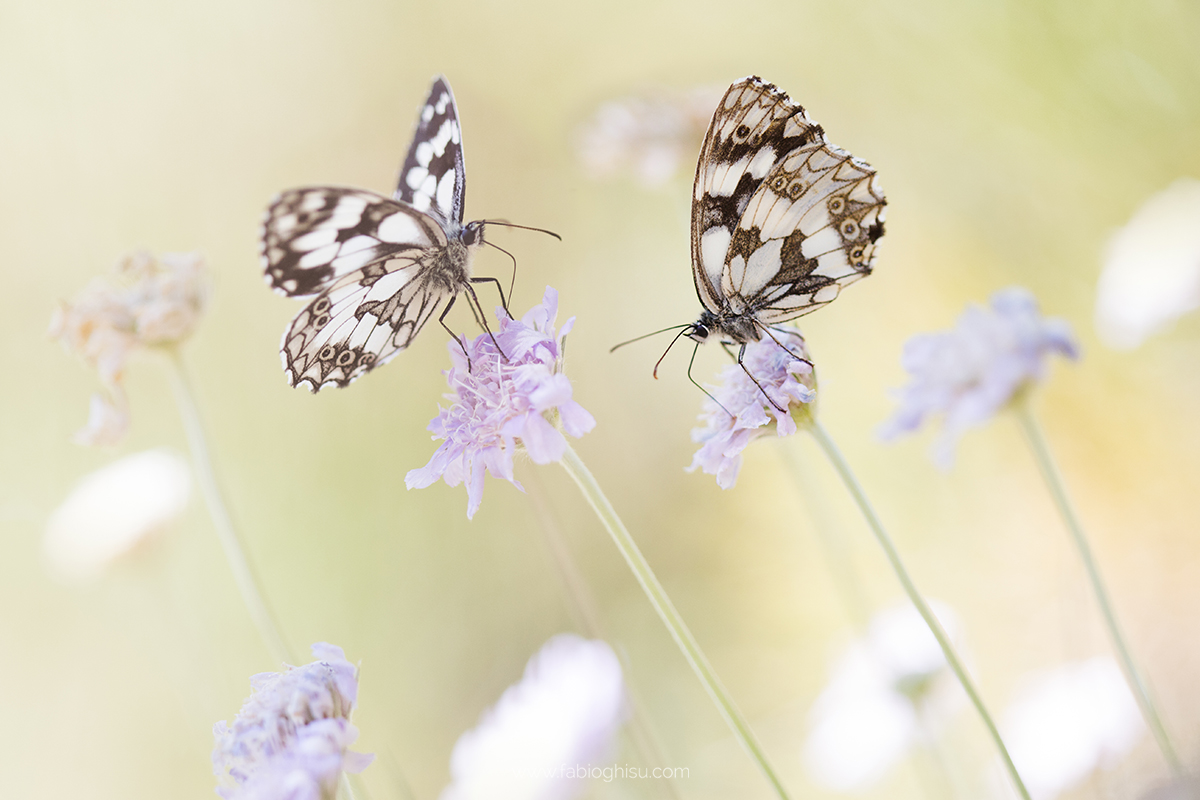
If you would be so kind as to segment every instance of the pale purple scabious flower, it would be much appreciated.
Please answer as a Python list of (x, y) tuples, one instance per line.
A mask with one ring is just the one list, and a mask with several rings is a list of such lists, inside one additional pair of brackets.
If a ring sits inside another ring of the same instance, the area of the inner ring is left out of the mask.
[(49, 334), (97, 369), (103, 391), (92, 396), (88, 424), (74, 436), (77, 442), (85, 445), (116, 444), (123, 436), (129, 425), (128, 403), (123, 388), (123, 374), (128, 359), (137, 348), (178, 344), (192, 333), (202, 314), (207, 298), (207, 278), (203, 260), (198, 253), (167, 253), (157, 257), (141, 250), (122, 257), (108, 278), (94, 280), (70, 303), (62, 302), (52, 316)]
[(449, 342), (452, 368), (444, 374), (453, 393), (444, 396), (452, 403), (440, 411), (427, 428), (444, 441), (424, 468), (411, 470), (406, 477), (407, 488), (425, 488), (441, 478), (451, 487), (466, 481), (468, 493), (468, 518), (472, 518), (481, 503), (485, 471), (520, 486), (513, 476), (513, 457), (522, 448), (536, 464), (547, 464), (561, 459), (567, 445), (560, 429), (578, 439), (595, 426), (595, 419), (572, 398), (572, 386), (562, 370), (563, 340), (573, 326), (574, 316), (556, 331), (557, 291), (547, 286), (543, 300), (518, 322), (497, 308), (498, 327), (494, 338), (485, 332), (471, 342)]
[(878, 433), (886, 441), (917, 430), (931, 415), (942, 414), (943, 430), (932, 452), (935, 463), (945, 468), (952, 464), (955, 442), (968, 428), (981, 425), (1002, 409), (1023, 389), (1046, 375), (1046, 358), (1054, 352), (1071, 359), (1078, 358), (1078, 346), (1070, 327), (1063, 319), (1042, 318), (1035, 297), (1025, 289), (1014, 287), (993, 293), (989, 308), (969, 305), (952, 331), (913, 336), (905, 345), (901, 362), (912, 378), (899, 393), (900, 406)]
[[(750, 442), (772, 430), (780, 437), (796, 433), (797, 422), (806, 423), (811, 417), (811, 403), (816, 399), (815, 378), (803, 337), (798, 333), (773, 329), (771, 335), (747, 346), (743, 359), (745, 368), (734, 363), (723, 370), (719, 387), (710, 386), (713, 395), (705, 400), (700, 418), (705, 425), (692, 430), (692, 440), (702, 444), (687, 471), (702, 469), (704, 473), (715, 475), (719, 486), (726, 490), (734, 485), (741, 465), (741, 453)], [(764, 390), (769, 394), (773, 404), (764, 395)]]
[(213, 753), (214, 772), (224, 785), (216, 790), (226, 800), (334, 800), (341, 772), (358, 773), (375, 757), (347, 750), (359, 733), (349, 720), (356, 703), (358, 684), (356, 666), (347, 661), (341, 648), (321, 642), (311, 648), (317, 661), (279, 673), (261, 673), (251, 678), (252, 693), (231, 725), (223, 721), (214, 726), (215, 745)]
[(592, 769), (612, 754), (613, 739), (629, 713), (619, 659), (604, 641), (583, 639), (573, 634), (562, 634), (549, 640), (529, 661), (522, 679), (508, 688), (493, 707), (484, 712), (477, 726), (458, 738), (450, 762), (451, 784), (444, 789), (439, 800), (568, 800), (586, 790)]

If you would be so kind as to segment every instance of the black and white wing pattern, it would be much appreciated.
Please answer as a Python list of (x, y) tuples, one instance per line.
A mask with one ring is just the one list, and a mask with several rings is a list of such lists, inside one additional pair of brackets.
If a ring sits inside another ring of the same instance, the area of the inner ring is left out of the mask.
[(462, 225), (465, 194), (465, 172), (459, 119), (452, 91), (444, 77), (438, 77), (434, 81), (427, 99), (419, 115), (415, 133), (401, 170), (394, 198), (454, 225)]
[(706, 310), (688, 335), (702, 342), (713, 331), (739, 344), (760, 339), (764, 328), (808, 313), (836, 298), (840, 288), (870, 273), (876, 242), (883, 234), (885, 198), (869, 165), (827, 141), (823, 129), (780, 89), (754, 76), (735, 82), (726, 93), (710, 124), (697, 166), (692, 209), (692, 264), (697, 293)]
[(465, 189), (460, 129), (452, 95), (444, 78), (438, 77), (421, 114), (394, 199), (363, 190), (337, 187), (306, 187), (282, 192), (266, 210), (260, 248), (267, 282), (287, 297), (315, 298), (297, 315), (282, 337), (281, 356), (288, 383), (317, 391), (327, 386), (343, 387), (407, 347), (444, 300), (452, 303), (458, 292), (469, 284), (471, 252), (482, 243), (482, 224), (462, 225), (462, 206)]

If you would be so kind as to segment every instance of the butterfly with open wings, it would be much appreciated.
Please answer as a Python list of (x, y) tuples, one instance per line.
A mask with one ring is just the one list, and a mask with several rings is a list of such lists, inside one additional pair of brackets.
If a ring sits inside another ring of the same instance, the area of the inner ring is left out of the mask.
[(471, 283), (500, 281), (470, 276), (472, 253), (484, 243), (484, 221), (463, 222), (465, 179), (460, 123), (454, 97), (444, 76), (435, 79), (421, 113), (392, 199), (361, 189), (320, 186), (291, 189), (276, 197), (266, 212), (261, 239), (261, 254), (267, 282), (279, 293), (298, 298), (316, 297), (295, 318), (282, 337), (281, 356), (289, 386), (307, 386), (313, 393), (327, 386), (343, 387), (403, 351), (445, 300), (439, 321), (443, 322), (459, 293), (466, 291), (479, 320), (484, 316)]
[(740, 344), (739, 364), (748, 343), (761, 340), (773, 326), (808, 313), (834, 300), (842, 287), (870, 274), (877, 241), (883, 236), (885, 198), (871, 166), (826, 140), (823, 128), (808, 117), (804, 109), (773, 85), (753, 76), (732, 83), (714, 114), (699, 156), (693, 194), (691, 239), (692, 269), (697, 293), (704, 308), (698, 320), (679, 332), (700, 344), (713, 336), (726, 344)]

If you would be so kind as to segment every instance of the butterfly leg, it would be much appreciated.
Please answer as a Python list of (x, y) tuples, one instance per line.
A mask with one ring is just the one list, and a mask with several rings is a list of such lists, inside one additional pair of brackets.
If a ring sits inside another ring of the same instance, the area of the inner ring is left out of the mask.
[(745, 365), (743, 360), (745, 351), (747, 347), (747, 344), (742, 344), (737, 356), (737, 363), (743, 370), (750, 379), (759, 389), (770, 403), (774, 407), (781, 412), (786, 413), (787, 409), (775, 402)]
[[(469, 304), (473, 303), (472, 310), (476, 315), (476, 319), (488, 334), (497, 350), (503, 358), (507, 361), (508, 357), (503, 351), (486, 321), (486, 317), (476, 293), (470, 284), (465, 284), (465, 288), (470, 296)], [(485, 280), (496, 280), (494, 279), (482, 279)]]
[[(778, 340), (772, 333), (773, 328), (767, 327), (762, 328), (772, 340), (780, 347), (789, 353), (793, 358), (806, 364), (811, 368), (815, 370), (815, 365), (807, 358), (795, 354)], [(785, 329), (776, 329), (782, 332), (795, 333), (795, 331), (788, 331)]]
[(471, 372), (471, 359), (466, 347), (460, 335), (451, 330), (445, 322), (445, 318), (449, 313), (455, 302), (458, 296), (454, 295), (449, 300), (439, 317), (439, 322), (442, 326), (451, 336), (454, 341), (459, 344), (467, 360), (468, 372)]
[(502, 306), (511, 320), (513, 318), (503, 291), (501, 282), (497, 278), (491, 277), (474, 277), (469, 279), (471, 283), (494, 283), (500, 296)]
[(688, 364), (687, 376), (690, 382), (699, 389), (707, 396), (719, 407), (732, 417), (734, 416), (720, 401), (695, 380), (692, 375), (692, 370), (695, 358), (699, 348), (699, 341), (694, 347), (693, 352)]

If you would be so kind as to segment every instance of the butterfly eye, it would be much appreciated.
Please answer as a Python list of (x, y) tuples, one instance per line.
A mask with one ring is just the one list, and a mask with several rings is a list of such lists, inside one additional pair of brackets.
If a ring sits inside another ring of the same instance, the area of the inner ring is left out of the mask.
[(738, 126), (738, 127), (735, 131), (734, 137), (737, 139), (742, 140), (746, 138), (750, 133), (750, 129), (747, 125), (743, 124)]
[(843, 221), (840, 227), (841, 232), (844, 238), (849, 239), (856, 239), (859, 233), (859, 227), (856, 221), (852, 219), (848, 219)]
[(864, 247), (859, 246), (852, 249), (850, 253), (851, 259), (851, 263), (857, 265), (862, 263), (864, 255)]
[(771, 183), (771, 188), (775, 191), (779, 193), (783, 192), (787, 183), (787, 177), (780, 175), (773, 179)]
[(341, 352), (338, 356), (335, 362), (337, 366), (344, 367), (354, 363), (357, 359), (357, 355), (354, 350), (347, 349)]
[(376, 354), (369, 352), (364, 352), (359, 358), (359, 366), (370, 366), (376, 359)]
[(328, 361), (333, 359), (337, 352), (336, 348), (331, 345), (326, 345), (318, 352), (318, 359), (322, 361)]
[(316, 318), (314, 322), (314, 326), (319, 329), (322, 328), (329, 323), (331, 317), (327, 314), (322, 314)]
[(321, 297), (313, 306), (313, 313), (319, 316), (324, 316), (331, 306), (331, 300), (327, 297)]
[(787, 189), (788, 196), (793, 200), (798, 198), (806, 190), (806, 184), (801, 179), (796, 179), (791, 182)]
[(844, 212), (846, 205), (845, 200), (841, 197), (833, 197), (828, 204), (828, 209), (831, 214), (838, 215)]

